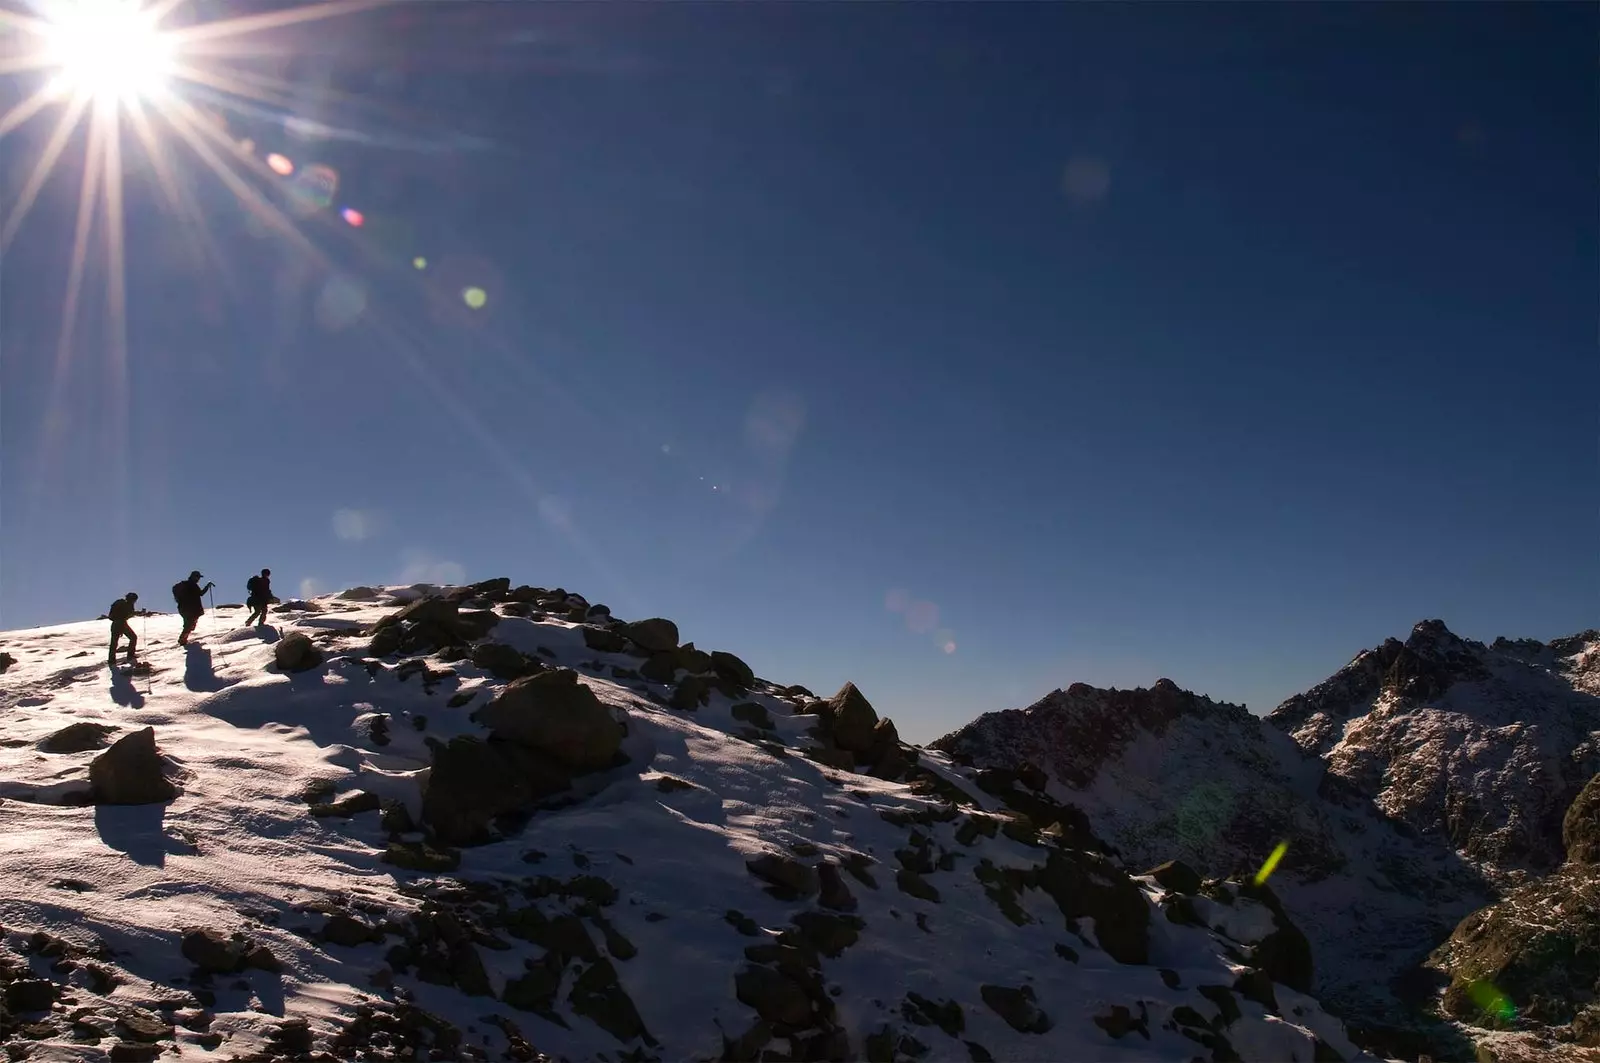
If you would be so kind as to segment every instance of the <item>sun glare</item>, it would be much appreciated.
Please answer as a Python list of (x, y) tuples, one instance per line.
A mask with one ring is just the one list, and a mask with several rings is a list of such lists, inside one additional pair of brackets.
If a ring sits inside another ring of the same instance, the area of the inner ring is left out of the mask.
[(78, 0), (56, 4), (51, 13), (45, 41), (49, 64), (55, 68), (58, 90), (101, 103), (114, 102), (132, 103), (162, 94), (174, 65), (176, 49), (173, 38), (159, 29), (156, 15), (137, 0)]

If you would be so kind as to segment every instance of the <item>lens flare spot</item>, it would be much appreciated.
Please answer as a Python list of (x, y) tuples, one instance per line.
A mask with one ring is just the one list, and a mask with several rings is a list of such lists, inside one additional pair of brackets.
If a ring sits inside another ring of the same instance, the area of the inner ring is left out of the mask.
[(346, 207), (341, 210), (341, 216), (346, 223), (353, 227), (359, 228), (365, 224), (365, 219), (362, 213), (350, 207)]
[(1468, 998), (1486, 1014), (1506, 1022), (1515, 1018), (1515, 1009), (1509, 998), (1491, 983), (1483, 980), (1476, 980), (1468, 984), (1467, 991)]
[(296, 176), (289, 188), (289, 202), (292, 209), (301, 216), (307, 216), (329, 208), (339, 185), (338, 172), (325, 164), (313, 164), (302, 169)]
[(1288, 841), (1280, 841), (1271, 852), (1253, 879), (1255, 885), (1260, 886), (1264, 884), (1277, 867), (1288, 850)]
[(238, 147), (241, 152), (245, 154), (254, 154), (256, 147), (255, 143), (251, 138), (246, 138), (238, 142)]
[(412, 260), (413, 268), (420, 271), (427, 268), (428, 263), (426, 258), (422, 256), (417, 256)]
[(486, 304), (488, 297), (486, 292), (481, 288), (474, 286), (469, 286), (462, 291), (462, 299), (469, 308), (476, 310), (483, 308)]
[(277, 153), (271, 153), (266, 158), (267, 165), (276, 174), (287, 177), (295, 173), (295, 165), (289, 158)]
[(367, 305), (367, 294), (363, 285), (355, 279), (343, 276), (333, 276), (325, 282), (316, 300), (315, 313), (319, 324), (331, 331), (341, 330), (355, 323), (363, 314)]

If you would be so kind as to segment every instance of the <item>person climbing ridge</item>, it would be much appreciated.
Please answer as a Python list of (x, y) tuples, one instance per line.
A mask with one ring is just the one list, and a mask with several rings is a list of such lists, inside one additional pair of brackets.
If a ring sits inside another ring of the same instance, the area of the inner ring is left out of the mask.
[(129, 592), (123, 597), (113, 602), (108, 610), (108, 618), (111, 624), (108, 664), (114, 667), (116, 663), (116, 657), (119, 640), (125, 636), (127, 640), (127, 663), (130, 668), (136, 664), (135, 654), (138, 639), (129, 622), (135, 611), (138, 596), (136, 592)]
[(248, 597), (246, 603), (251, 610), (246, 622), (246, 626), (266, 623), (267, 610), (272, 598), (270, 583), (270, 569), (263, 568), (258, 576), (252, 576), (247, 582)]
[(203, 588), (198, 584), (203, 575), (197, 570), (193, 570), (187, 579), (173, 585), (172, 592), (184, 624), (178, 640), (179, 645), (186, 645), (189, 636), (204, 613), (204, 596), (215, 584), (209, 581)]

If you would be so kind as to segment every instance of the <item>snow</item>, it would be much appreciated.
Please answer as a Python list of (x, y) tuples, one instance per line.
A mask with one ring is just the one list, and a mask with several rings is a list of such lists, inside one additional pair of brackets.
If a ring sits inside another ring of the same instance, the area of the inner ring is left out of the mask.
[[(188, 649), (176, 647), (177, 617), (150, 615), (140, 646), (155, 670), (126, 678), (103, 665), (107, 624), (95, 622), (6, 634), (0, 644), (18, 659), (0, 682), (0, 952), (21, 960), (26, 938), (40, 930), (93, 950), (125, 980), (106, 995), (75, 987), (81, 1006), (159, 1008), (188, 993), (191, 965), (179, 955), (179, 932), (192, 926), (243, 932), (269, 947), (284, 969), (223, 977), (213, 983), (215, 1050), (190, 1030), (177, 1030), (176, 1059), (220, 1059), (260, 1050), (286, 1018), (305, 1018), (318, 1038), (336, 1033), (362, 1004), (393, 1004), (397, 989), (373, 984), (389, 944), (331, 945), (317, 936), (326, 911), (399, 922), (422, 908), (420, 887), (458, 880), (516, 889), (536, 876), (600, 876), (618, 890), (603, 916), (639, 950), (635, 958), (614, 957), (619, 979), (665, 1059), (715, 1059), (756, 1017), (733, 993), (745, 946), (773, 939), (805, 904), (768, 895), (744, 864), (759, 853), (812, 853), (810, 860), (870, 858), (877, 889), (846, 877), (864, 924), (858, 943), (823, 961), (823, 974), (854, 1051), (886, 1024), (916, 1035), (934, 1059), (967, 1059), (970, 1040), (1002, 1060), (1187, 1059), (1202, 1050), (1167, 1019), (1182, 1004), (1210, 1018), (1217, 1010), (1195, 987), (1233, 984), (1238, 968), (1224, 957), (1222, 933), (1245, 945), (1271, 930), (1271, 915), (1258, 905), (1209, 906), (1215, 929), (1179, 926), (1164, 919), (1153, 882), (1141, 880), (1151, 907), (1151, 965), (1121, 965), (1096, 948), (1092, 919), (1071, 930), (1044, 893), (1023, 892), (1024, 926), (1005, 918), (970, 871), (981, 858), (1016, 868), (1042, 863), (1043, 851), (1001, 835), (967, 848), (954, 840), (953, 821), (911, 827), (957, 858), (956, 870), (928, 876), (941, 900), (918, 900), (895, 889), (895, 855), (909, 835), (878, 813), (937, 807), (904, 785), (826, 767), (801, 756), (813, 721), (770, 692), (751, 695), (774, 717), (773, 747), (749, 741), (722, 694), (697, 713), (673, 712), (648, 696), (662, 686), (609, 680), (610, 666), (636, 660), (587, 650), (576, 624), (503, 617), (489, 638), (582, 670), (585, 682), (627, 722), (626, 765), (580, 779), (575, 800), (537, 813), (519, 834), (462, 852), (460, 870), (439, 879), (382, 862), (389, 837), (373, 811), (345, 818), (309, 816), (305, 793), (321, 784), (340, 796), (364, 789), (419, 816), (431, 760), (429, 741), (483, 732), (469, 716), (501, 683), (466, 662), (429, 662), (437, 683), (366, 658), (361, 628), (434, 588), (422, 586), (313, 598), (313, 612), (274, 613), (275, 630), (235, 628), (244, 608), (209, 613)], [(627, 1045), (569, 1008), (570, 969), (554, 1001), (564, 1026), (498, 1001), (398, 974), (399, 992), (468, 1033), (466, 1042), (500, 1058), (507, 1040), (489, 1016), (509, 1018), (541, 1052), (577, 1060), (619, 1055)], [(181, 794), (167, 805), (83, 806), (95, 751), (42, 753), (39, 740), (75, 722), (107, 724), (119, 735), (150, 725)], [(1225, 1033), (1245, 1060), (1311, 1059), (1316, 1035), (1349, 1060), (1361, 1055), (1313, 1000), (1279, 987), (1283, 1018), (1250, 1003)], [(981, 1000), (979, 985), (1031, 986), (1053, 1027), (1045, 1034), (1018, 1033)], [(958, 1038), (900, 1017), (905, 993), (960, 1002), (966, 1026)], [(513, 938), (508, 949), (478, 949), (496, 997), (544, 950)], [(273, 665), (273, 642), (297, 629), (317, 640), (327, 659), (311, 671), (286, 676)], [(31, 1059), (79, 1059), (96, 1044), (62, 1028), (34, 1043)], [(1147, 1031), (1113, 1039), (1093, 1021), (1117, 1004), (1148, 1015)], [(743, 937), (726, 918), (734, 910), (756, 922), (760, 937)], [(925, 762), (949, 781), (962, 778), (941, 755)], [(577, 907), (557, 895), (537, 902), (549, 914)], [(1142, 754), (1156, 772), (1168, 759), (1154, 746)], [(1112, 815), (1120, 796), (1108, 791), (1097, 811)], [(474, 689), (478, 696), (452, 709), (450, 695)], [(1077, 951), (1076, 963), (1056, 954), (1057, 943)], [(86, 1014), (83, 1029), (111, 1021)], [(1155, 964), (1177, 973), (1171, 988)], [(662, 789), (669, 775), (688, 786)]]

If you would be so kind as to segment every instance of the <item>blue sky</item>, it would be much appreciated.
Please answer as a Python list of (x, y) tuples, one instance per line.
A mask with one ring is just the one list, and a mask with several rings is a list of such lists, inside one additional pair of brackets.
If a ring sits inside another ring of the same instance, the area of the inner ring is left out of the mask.
[[(279, 100), (224, 103), (228, 137), (340, 175), (331, 209), (293, 219), (309, 246), (264, 228), (178, 139), (162, 143), (211, 246), (180, 224), (131, 138), (127, 151), (127, 356), (119, 373), (97, 232), (67, 367), (52, 391), (84, 149), (69, 150), (0, 265), (0, 626), (15, 628), (91, 617), (128, 588), (164, 608), (169, 584), (198, 566), (236, 600), (250, 571), (269, 565), (280, 593), (367, 583), (498, 576), (577, 590), (627, 616), (670, 615), (698, 645), (739, 651), (764, 675), (825, 691), (850, 678), (919, 740), (1073, 682), (1146, 686), (1159, 677), (1264, 711), (1383, 639), (1435, 615), (1470, 637), (1562, 635), (1600, 622), (1596, 175), (1595, 8), (1577, 5), (1057, 5), (543, 6), (413, 5), (262, 34), (224, 67), (278, 79)], [(0, 171), (9, 204), (50, 133), (44, 116), (7, 138)], [(288, 210), (293, 179), (246, 178)], [(215, 4), (182, 13), (194, 21), (245, 10)], [(19, 78), (0, 97), (8, 107), (33, 87)]]

